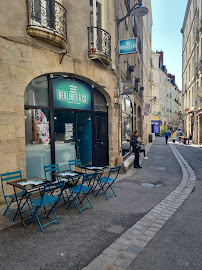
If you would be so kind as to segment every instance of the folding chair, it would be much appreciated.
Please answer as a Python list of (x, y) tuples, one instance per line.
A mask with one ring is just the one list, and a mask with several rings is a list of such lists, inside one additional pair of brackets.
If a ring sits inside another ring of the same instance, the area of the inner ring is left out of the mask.
[[(48, 165), (44, 166), (45, 177), (47, 181), (48, 178), (50, 178), (48, 174), (52, 173), (53, 172), (59, 172), (59, 166), (58, 164), (54, 164), (52, 165)], [(65, 184), (63, 188), (63, 190), (65, 193), (67, 197), (68, 199), (69, 197), (69, 196), (66, 190), (66, 189), (70, 187), (69, 185), (70, 184), (65, 182)], [(62, 192), (62, 197), (65, 203), (66, 203), (66, 201)], [(57, 178), (59, 182), (63, 180), (59, 177), (59, 179), (57, 176)]]
[(80, 159), (76, 159), (74, 160), (69, 160), (69, 167), (71, 171), (72, 169), (72, 167), (76, 165), (78, 166), (78, 164), (81, 171), (82, 173), (81, 163)]
[[(54, 222), (56, 222), (59, 224), (60, 224), (59, 220), (54, 209), (60, 199), (65, 183), (64, 181), (60, 181), (60, 182), (46, 184), (44, 187), (41, 197), (29, 200), (31, 204), (32, 208), (32, 216), (29, 221), (28, 224), (30, 224), (33, 220), (37, 219), (38, 222), (40, 227), (41, 231), (44, 232), (43, 227), (48, 225)], [(41, 218), (44, 217), (48, 218), (51, 212), (53, 212), (55, 216), (56, 219), (42, 225), (40, 221)], [(45, 211), (45, 214), (41, 216), (39, 216), (38, 211), (42, 208), (48, 207), (49, 206), (52, 208), (48, 211), (49, 212)], [(58, 194), (54, 196), (53, 194), (55, 190), (60, 190), (59, 194)]]
[[(13, 172), (1, 174), (1, 182), (3, 194), (6, 204), (7, 207), (4, 213), (2, 214), (4, 215), (8, 212), (10, 216), (11, 220), (12, 223), (14, 217), (13, 217), (11, 212), (15, 211), (16, 213), (16, 209), (12, 209), (11, 211), (10, 207), (13, 202), (16, 202), (16, 196), (20, 198), (20, 197), (25, 196), (26, 192), (24, 191), (15, 194), (7, 195), (5, 193), (3, 182), (13, 180), (17, 180), (21, 181), (22, 180), (22, 176), (21, 171), (16, 171), (14, 172)], [(8, 199), (10, 199), (10, 202), (8, 202)], [(21, 208), (25, 205), (23, 203), (23, 206)], [(29, 207), (29, 204), (28, 205)]]
[[(102, 190), (102, 192), (105, 196), (108, 201), (108, 197), (113, 196), (113, 194), (116, 198), (116, 195), (112, 187), (113, 184), (116, 180), (118, 176), (121, 166), (116, 166), (118, 167), (113, 167), (111, 168), (107, 177), (98, 178), (97, 180), (99, 187), (99, 188), (95, 195), (96, 197)], [(108, 196), (107, 193), (108, 189), (111, 189), (112, 193), (111, 192)], [(116, 174), (112, 177), (110, 177), (111, 174)]]
[[(75, 203), (80, 213), (82, 214), (82, 210), (88, 207), (94, 208), (93, 207), (88, 197), (88, 195), (92, 190), (95, 184), (96, 179), (97, 175), (97, 172), (92, 174), (87, 174), (83, 175), (83, 179), (81, 184), (71, 188), (69, 190), (71, 194), (70, 199), (72, 198), (67, 208), (68, 208), (73, 204)], [(86, 198), (89, 204), (85, 206), (81, 207), (79, 207), (79, 205), (80, 203), (81, 205), (85, 198)], [(81, 198), (83, 199), (80, 199), (80, 195), (85, 195)]]
[[(51, 172), (59, 172), (59, 165), (58, 164), (54, 164), (52, 165), (48, 165), (44, 166), (45, 177), (47, 181), (48, 179), (49, 178), (51, 177), (48, 177)], [(50, 178), (49, 180), (51, 180)]]

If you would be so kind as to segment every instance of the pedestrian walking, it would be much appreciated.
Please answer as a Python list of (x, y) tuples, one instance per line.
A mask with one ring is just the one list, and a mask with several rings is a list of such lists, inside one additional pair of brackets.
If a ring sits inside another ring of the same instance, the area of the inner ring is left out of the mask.
[(142, 152), (144, 153), (144, 157), (146, 160), (145, 154), (145, 150), (140, 148), (142, 147), (141, 144), (142, 140), (141, 139), (139, 136), (139, 134), (137, 130), (135, 132), (134, 130), (131, 140), (131, 144), (133, 148), (133, 152), (135, 153), (134, 164), (134, 168), (142, 168), (139, 163), (139, 153)]
[(175, 143), (176, 137), (176, 132), (175, 131), (171, 133), (171, 137), (174, 144)]
[(163, 135), (165, 135), (166, 145), (168, 141), (168, 139), (169, 135), (170, 137), (170, 132), (167, 132)]

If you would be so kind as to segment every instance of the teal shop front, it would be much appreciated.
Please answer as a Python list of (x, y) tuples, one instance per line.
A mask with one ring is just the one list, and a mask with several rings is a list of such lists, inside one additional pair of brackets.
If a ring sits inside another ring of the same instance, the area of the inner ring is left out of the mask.
[(65, 78), (59, 75), (53, 76), (42, 76), (35, 79), (27, 86), (25, 93), (25, 124), (26, 146), (26, 163), (27, 177), (37, 176), (45, 178), (43, 166), (58, 163), (61, 171), (69, 168), (69, 160), (80, 158), (82, 165), (88, 165), (92, 164), (101, 166), (108, 165), (108, 112), (105, 97), (95, 88), (91, 88), (90, 84), (81, 80), (73, 78)]

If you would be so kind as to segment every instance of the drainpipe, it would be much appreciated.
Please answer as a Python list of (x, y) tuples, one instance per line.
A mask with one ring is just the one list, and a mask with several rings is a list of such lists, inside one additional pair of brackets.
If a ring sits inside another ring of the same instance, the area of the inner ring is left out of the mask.
[[(142, 64), (141, 76), (142, 82), (142, 88), (143, 86), (143, 75), (144, 69), (143, 71), (144, 67), (144, 60), (143, 45), (143, 39), (144, 41), (143, 34), (144, 34), (143, 31), (143, 16), (141, 19), (142, 26), (141, 24), (141, 31), (142, 39), (141, 46), (141, 50), (142, 56), (141, 54)], [(145, 107), (142, 107), (142, 114), (141, 119), (142, 117), (141, 133), (142, 135), (140, 136), (143, 136), (143, 129), (144, 119), (143, 108)], [(142, 95), (143, 104), (141, 105), (144, 105), (144, 92)], [(143, 91), (145, 90), (141, 90), (139, 91)], [(142, 0), (141, 3), (142, 5)]]
[[(121, 8), (120, 5), (120, 0), (118, 0), (118, 16), (117, 20), (118, 36), (117, 47), (118, 45), (118, 97), (119, 101), (121, 97), (121, 61), (119, 52), (119, 48), (120, 32), (121, 32), (119, 19), (120, 19)], [(121, 126), (122, 122), (122, 106), (118, 101), (119, 115), (118, 123), (119, 135), (119, 147), (118, 147), (120, 155), (122, 156), (121, 152), (122, 140), (122, 136), (121, 132), (122, 128)]]

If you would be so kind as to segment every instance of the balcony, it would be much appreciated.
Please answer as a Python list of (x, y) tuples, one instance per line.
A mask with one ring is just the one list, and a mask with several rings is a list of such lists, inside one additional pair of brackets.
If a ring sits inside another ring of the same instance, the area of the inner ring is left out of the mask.
[(196, 41), (199, 42), (199, 30), (200, 29), (196, 28)]
[(195, 77), (198, 78), (199, 76), (199, 67), (198, 63), (196, 63), (195, 70)]
[(111, 63), (111, 35), (106, 31), (100, 28), (96, 27), (88, 27), (88, 54), (89, 58), (94, 59), (98, 59), (102, 61), (100, 62), (103, 62), (108, 65)]
[(202, 57), (201, 57), (198, 63), (198, 69), (201, 73), (202, 71)]
[(202, 98), (202, 87), (201, 87), (197, 89), (197, 96), (201, 98)]
[(61, 4), (56, 1), (52, 0), (28, 0), (28, 20), (27, 33), (32, 36), (39, 39), (43, 40), (54, 45), (62, 48), (66, 48), (67, 42), (67, 31), (66, 14), (66, 10)]
[(198, 28), (197, 26), (199, 32), (202, 32), (202, 17), (199, 22)]

